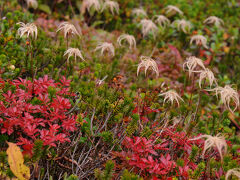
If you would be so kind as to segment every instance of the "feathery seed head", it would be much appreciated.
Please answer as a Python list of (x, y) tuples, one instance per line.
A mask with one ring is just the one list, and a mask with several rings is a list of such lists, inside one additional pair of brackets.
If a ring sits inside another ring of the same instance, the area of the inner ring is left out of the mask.
[(202, 138), (206, 138), (204, 145), (204, 149), (202, 155), (203, 157), (204, 155), (208, 149), (210, 149), (214, 147), (217, 148), (218, 153), (219, 152), (221, 159), (222, 161), (223, 159), (223, 155), (227, 153), (227, 144), (225, 138), (220, 134), (215, 135), (217, 136), (206, 135), (202, 135), (196, 138), (190, 140), (197, 140)]
[(234, 168), (229, 170), (228, 170), (225, 176), (225, 180), (228, 180), (232, 174), (233, 175), (236, 176), (239, 180), (240, 178), (240, 168)]
[(77, 48), (69, 48), (66, 52), (65, 50), (64, 56), (68, 55), (68, 57), (67, 61), (69, 61), (69, 59), (71, 56), (75, 56), (74, 57), (75, 62), (77, 58), (78, 57), (84, 61), (85, 61), (80, 50)]
[[(225, 87), (221, 87), (219, 86), (213, 89), (207, 91), (215, 91), (216, 93), (216, 95), (220, 95), (221, 100), (225, 106), (229, 111), (233, 113), (237, 108), (238, 107), (240, 102), (239, 101), (239, 95), (237, 91), (230, 87), (232, 86), (229, 85), (225, 85)], [(233, 101), (235, 105), (234, 109), (233, 110), (230, 108), (230, 104), (232, 100)]]
[(95, 11), (99, 11), (101, 10), (101, 6), (99, 0), (84, 0), (81, 7), (81, 13), (84, 14), (87, 8), (88, 12), (90, 12), (91, 8)]
[(190, 43), (191, 45), (194, 41), (196, 44), (196, 45), (200, 45), (198, 46), (202, 45), (204, 48), (208, 49), (207, 44), (207, 40), (204, 36), (200, 35), (195, 35), (191, 37)]
[(122, 45), (122, 41), (125, 40), (127, 41), (130, 47), (130, 49), (134, 48), (135, 50), (136, 46), (136, 41), (133, 35), (125, 34), (121, 35), (120, 35), (117, 40), (118, 43), (121, 47)]
[(22, 22), (18, 22), (20, 23), (16, 23), (20, 25), (20, 27), (17, 32), (17, 33), (21, 38), (25, 33), (27, 36), (28, 38), (30, 34), (31, 35), (33, 39), (34, 37), (36, 40), (38, 32), (37, 27), (34, 23), (29, 23), (25, 24)]
[(100, 50), (101, 50), (101, 55), (103, 55), (106, 50), (112, 57), (115, 56), (115, 51), (114, 47), (112, 43), (104, 42), (102, 43), (100, 43), (95, 49), (95, 51)]
[(188, 72), (189, 70), (189, 76), (191, 76), (191, 73), (194, 72), (198, 72), (200, 71), (196, 71), (196, 69), (198, 66), (203, 69), (205, 70), (206, 69), (204, 65), (202, 60), (194, 56), (191, 56), (187, 58), (185, 63), (183, 65), (183, 70), (187, 70), (185, 68), (187, 67)]
[(153, 15), (153, 20), (155, 20), (155, 21), (161, 28), (165, 28), (166, 26), (170, 25), (170, 20), (166, 17), (162, 15), (155, 15), (154, 17)]
[(183, 12), (177, 7), (172, 5), (168, 5), (165, 9), (166, 9), (166, 14), (173, 14), (180, 13), (178, 14), (183, 15)]
[(59, 26), (57, 30), (58, 33), (58, 31), (62, 31), (64, 32), (64, 36), (65, 38), (70, 35), (76, 35), (80, 36), (79, 32), (77, 30), (74, 25), (68, 22), (62, 22)]
[(192, 26), (190, 22), (183, 19), (181, 20), (176, 20), (172, 23), (175, 27), (176, 25), (178, 29), (180, 31), (182, 31), (186, 34), (190, 32)]
[(38, 3), (37, 0), (25, 0), (27, 4), (28, 8), (31, 7), (35, 9), (38, 7)]
[(170, 100), (172, 106), (174, 102), (175, 101), (176, 101), (179, 107), (179, 100), (183, 101), (184, 103), (184, 100), (179, 96), (177, 92), (173, 90), (169, 90), (169, 91), (159, 94), (159, 96), (164, 96), (164, 103), (169, 102)]
[(147, 13), (143, 10), (145, 9), (139, 8), (134, 8), (132, 11), (132, 15), (135, 16), (139, 17), (140, 16), (147, 17)]
[(219, 26), (224, 24), (224, 21), (221, 19), (215, 16), (211, 16), (206, 19), (204, 21), (205, 24), (214, 24), (215, 26)]
[(214, 82), (217, 86), (217, 82), (212, 71), (207, 68), (205, 69), (200, 71), (199, 84), (200, 89), (201, 87), (202, 81), (205, 79), (209, 81), (210, 88), (213, 84)]
[(159, 72), (157, 64), (152, 58), (145, 56), (141, 56), (140, 58), (141, 62), (138, 64), (137, 73), (137, 77), (139, 73), (139, 72), (142, 67), (145, 68), (145, 77), (147, 72), (147, 71), (150, 67), (156, 74), (157, 77), (159, 74)]
[(119, 13), (119, 4), (118, 3), (114, 1), (106, 0), (103, 5), (102, 11), (106, 9), (110, 9), (111, 12), (114, 16), (114, 9), (118, 15)]
[(148, 19), (144, 19), (140, 21), (141, 29), (143, 36), (144, 37), (150, 33), (151, 32), (152, 32), (154, 36), (155, 36), (158, 30), (158, 27), (154, 24), (156, 23), (151, 22), (153, 21)]

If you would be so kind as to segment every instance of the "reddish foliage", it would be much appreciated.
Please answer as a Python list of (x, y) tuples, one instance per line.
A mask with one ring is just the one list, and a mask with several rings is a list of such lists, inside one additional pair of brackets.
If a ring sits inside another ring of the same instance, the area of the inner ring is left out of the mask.
[(181, 55), (177, 48), (174, 46), (170, 44), (168, 44), (169, 49), (171, 49), (171, 50), (174, 54), (178, 60), (183, 58), (181, 56)]
[[(189, 140), (184, 132), (176, 132), (175, 129), (166, 129), (160, 134), (158, 133), (147, 140), (145, 137), (134, 137), (132, 138), (126, 137), (122, 144), (123, 146), (123, 151), (119, 153), (114, 153), (116, 156), (121, 158), (125, 164), (129, 169), (133, 168), (137, 172), (141, 172), (140, 176), (147, 177), (152, 177), (152, 179), (171, 179), (176, 176), (185, 179), (189, 178), (188, 170), (194, 170), (198, 167), (195, 163), (191, 162), (189, 157), (191, 153), (192, 145), (197, 144), (198, 146), (204, 142), (200, 141), (194, 142)], [(184, 166), (178, 166), (176, 162), (180, 156), (184, 162)], [(156, 139), (161, 139), (161, 142), (156, 141)]]
[[(56, 142), (62, 142), (70, 141), (68, 137), (69, 133), (76, 130), (76, 115), (66, 115), (66, 113), (71, 107), (68, 97), (73, 96), (69, 89), (70, 81), (63, 77), (60, 83), (56, 83), (52, 80), (48, 79), (48, 75), (38, 80), (34, 80), (34, 85), (31, 81), (19, 78), (19, 79), (8, 83), (15, 87), (15, 92), (8, 91), (2, 94), (3, 98), (0, 102), (0, 114), (2, 118), (0, 118), (0, 128), (2, 134), (6, 133), (9, 135), (17, 136), (17, 144), (22, 145), (26, 153), (31, 153), (34, 141), (34, 140), (39, 139), (43, 140), (43, 145), (56, 146)], [(50, 86), (56, 91), (54, 96), (50, 97), (48, 90)], [(4, 88), (6, 82), (0, 80), (0, 87)], [(32, 91), (32, 87), (34, 87), (34, 91)]]

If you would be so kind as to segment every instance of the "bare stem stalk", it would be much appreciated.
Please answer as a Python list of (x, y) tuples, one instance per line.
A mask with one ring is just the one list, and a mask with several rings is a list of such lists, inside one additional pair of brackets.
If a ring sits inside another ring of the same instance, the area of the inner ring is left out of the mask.
[(192, 82), (191, 95), (190, 94), (189, 106), (191, 106), (192, 102), (193, 91), (195, 86), (194, 82), (195, 80), (195, 76), (193, 74)]

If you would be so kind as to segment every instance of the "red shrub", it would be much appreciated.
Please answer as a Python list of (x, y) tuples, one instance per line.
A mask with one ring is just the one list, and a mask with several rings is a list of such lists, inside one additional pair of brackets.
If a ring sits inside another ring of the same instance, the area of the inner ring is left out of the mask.
[[(39, 139), (43, 140), (43, 145), (56, 146), (56, 142), (61, 142), (70, 141), (67, 136), (76, 129), (76, 115), (66, 115), (66, 113), (71, 107), (68, 97), (75, 95), (69, 90), (70, 81), (63, 77), (60, 83), (56, 83), (52, 80), (48, 79), (48, 75), (44, 77), (34, 81), (34, 85), (31, 81), (19, 78), (19, 80), (15, 80), (8, 83), (15, 88), (15, 92), (8, 91), (2, 94), (2, 98), (0, 102), (0, 125), (0, 129), (2, 134), (6, 133), (15, 137), (17, 137), (17, 144), (23, 146), (25, 152), (31, 153), (31, 148), (32, 150), (34, 140)], [(6, 85), (6, 82), (0, 80), (0, 86), (3, 90)], [(54, 90), (53, 95), (49, 94), (50, 89)]]
[[(188, 172), (190, 169), (194, 171), (197, 167), (196, 163), (191, 162), (189, 157), (190, 157), (193, 143), (204, 144), (200, 141), (194, 142), (189, 140), (184, 132), (175, 132), (175, 129), (165, 129), (161, 134), (157, 133), (155, 135), (148, 139), (144, 137), (134, 137), (132, 138), (126, 137), (122, 144), (123, 151), (119, 153), (113, 153), (117, 156), (120, 157), (123, 161), (126, 167), (130, 169), (134, 168), (137, 173), (141, 172), (140, 175), (144, 177), (155, 179), (173, 179), (170, 177), (180, 177), (188, 180), (189, 176)], [(177, 165), (177, 161), (180, 157), (183, 162), (182, 166)], [(155, 139), (160, 139), (160, 143)]]

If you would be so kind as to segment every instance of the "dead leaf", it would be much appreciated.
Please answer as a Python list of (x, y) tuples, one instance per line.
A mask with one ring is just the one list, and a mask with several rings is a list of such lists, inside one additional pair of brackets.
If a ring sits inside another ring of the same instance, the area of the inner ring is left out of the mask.
[(22, 153), (20, 149), (17, 145), (13, 143), (7, 142), (9, 146), (6, 152), (7, 152), (8, 158), (8, 162), (10, 166), (10, 168), (14, 175), (20, 180), (29, 180), (30, 178), (30, 170), (25, 164), (24, 166), (24, 161)]

